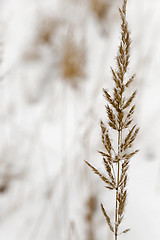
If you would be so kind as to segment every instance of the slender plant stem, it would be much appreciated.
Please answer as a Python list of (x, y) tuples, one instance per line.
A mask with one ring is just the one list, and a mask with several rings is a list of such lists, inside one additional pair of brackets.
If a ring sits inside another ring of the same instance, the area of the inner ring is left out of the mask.
[(116, 204), (115, 217), (115, 240), (117, 240), (117, 229), (118, 231), (117, 226), (117, 214), (118, 210), (117, 212), (118, 208), (118, 204), (117, 200), (118, 194), (118, 190), (116, 190)]
[(122, 131), (120, 126), (119, 125), (118, 138), (118, 159), (117, 174), (117, 181), (116, 196), (116, 202), (115, 217), (115, 240), (119, 239), (118, 238), (118, 198), (119, 186), (119, 182), (120, 166), (120, 146), (122, 138)]
[[(91, 168), (93, 172), (97, 175), (107, 184), (106, 189), (114, 190), (115, 198), (115, 211), (114, 224), (110, 217), (107, 213), (102, 203), (101, 204), (101, 208), (104, 216), (110, 229), (114, 234), (114, 240), (118, 240), (119, 226), (123, 219), (126, 202), (127, 194), (127, 186), (129, 161), (139, 150), (131, 151), (130, 150), (139, 131), (139, 129), (136, 125), (132, 126), (133, 117), (132, 117), (135, 108), (135, 104), (133, 105), (133, 101), (136, 95), (136, 90), (127, 98), (123, 94), (134, 80), (135, 76), (136, 75), (132, 75), (129, 79), (126, 79), (126, 74), (128, 71), (128, 67), (130, 60), (130, 46), (131, 42), (130, 38), (130, 34), (128, 30), (128, 24), (126, 18), (126, 12), (127, 0), (123, 0), (122, 6), (119, 10), (120, 15), (121, 19), (121, 41), (119, 47), (118, 53), (116, 58), (117, 66), (115, 69), (111, 68), (113, 78), (115, 85), (113, 93), (113, 98), (106, 89), (103, 89), (105, 97), (108, 103), (106, 107), (108, 119), (108, 126), (115, 131), (117, 135), (117, 139), (116, 148), (112, 145), (112, 139), (109, 133), (109, 129), (105, 127), (105, 124), (101, 120), (102, 140), (106, 152), (99, 151), (103, 157), (103, 161), (107, 174), (107, 176), (104, 175), (86, 161), (86, 164)], [(125, 229), (120, 233), (127, 233), (130, 229)], [(124, 132), (123, 129), (127, 129)]]

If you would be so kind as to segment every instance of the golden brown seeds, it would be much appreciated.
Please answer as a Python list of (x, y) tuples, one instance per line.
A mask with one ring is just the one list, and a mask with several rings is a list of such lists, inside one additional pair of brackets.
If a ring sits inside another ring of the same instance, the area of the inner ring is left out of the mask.
[[(135, 126), (137, 125), (132, 126), (133, 114), (135, 109), (135, 105), (131, 106), (132, 103), (136, 95), (136, 90), (125, 100), (126, 95), (126, 91), (134, 80), (135, 76), (134, 74), (127, 82), (126, 79), (126, 72), (128, 71), (128, 67), (130, 56), (130, 43), (131, 45), (130, 35), (128, 29), (128, 24), (126, 20), (126, 8), (127, 0), (124, 0), (122, 8), (119, 10), (121, 18), (121, 40), (116, 59), (117, 67), (116, 69), (111, 68), (112, 76), (115, 86), (113, 89), (113, 96), (105, 89), (103, 89), (104, 95), (108, 103), (106, 106), (106, 110), (108, 119), (108, 124), (107, 129), (102, 121), (101, 120), (102, 140), (103, 144), (105, 148), (106, 152), (98, 151), (103, 157), (103, 161), (107, 175), (106, 177), (100, 173), (100, 172), (87, 162), (86, 162), (89, 167), (107, 184), (106, 188), (110, 190), (116, 190), (115, 212), (114, 227), (112, 226), (110, 218), (107, 214), (102, 204), (101, 205), (102, 211), (110, 228), (111, 231), (114, 232), (115, 240), (117, 240), (117, 236), (119, 235), (119, 226), (123, 220), (126, 203), (127, 195), (127, 189), (128, 171), (130, 160), (139, 150), (131, 151), (129, 153), (129, 148), (131, 148), (140, 129)], [(108, 126), (115, 130), (117, 134), (117, 143), (113, 142), (109, 131), (107, 130)], [(130, 230), (128, 228), (121, 233), (126, 233)], [(123, 130), (128, 128), (128, 132)], [(129, 105), (130, 109), (128, 110)]]
[(107, 177), (106, 177), (102, 174), (95, 168), (90, 164), (86, 161), (85, 161), (88, 166), (92, 169), (94, 173), (98, 175), (109, 187), (115, 188), (114, 184), (110, 181), (109, 181)]
[(108, 131), (105, 127), (103, 122), (101, 120), (101, 124), (100, 124), (102, 132), (102, 140), (103, 144), (107, 151), (109, 155), (110, 157), (111, 155), (111, 151), (113, 148), (112, 147), (111, 140), (109, 136)]
[(131, 229), (127, 229), (123, 231), (122, 234), (125, 233), (129, 232), (130, 230)]
[(123, 159), (128, 160), (132, 157), (137, 153), (139, 152), (139, 150), (135, 150), (135, 151), (128, 154), (125, 153), (122, 157)]
[(136, 93), (136, 91), (133, 92), (133, 93), (123, 107), (123, 109), (127, 108), (129, 105), (130, 107), (130, 105), (135, 97)]
[(131, 128), (125, 139), (124, 143), (121, 144), (121, 151), (124, 151), (128, 148), (130, 140), (134, 131), (136, 127), (136, 126), (135, 124), (132, 128), (132, 130)]
[(110, 218), (107, 214), (104, 208), (102, 202), (101, 204), (101, 208), (106, 220), (108, 224), (108, 226), (109, 226), (111, 231), (114, 232), (113, 226), (112, 226)]
[(113, 169), (110, 161), (109, 163), (104, 157), (103, 160), (105, 167), (106, 170), (111, 182), (112, 182), (113, 186), (116, 186), (116, 184), (113, 173), (112, 174)]
[(112, 76), (114, 81), (116, 85), (116, 87), (121, 89), (121, 83), (117, 74), (116, 75), (116, 70), (115, 72), (111, 66)]
[(108, 104), (106, 107), (107, 113), (109, 120), (109, 126), (115, 130), (118, 130), (118, 125), (117, 124), (116, 117), (113, 112), (113, 111), (109, 106)]
[(132, 82), (133, 82), (135, 78), (135, 73), (127, 82), (125, 85), (125, 87), (127, 87), (128, 88)]
[(111, 97), (109, 93), (108, 94), (107, 90), (103, 89), (104, 93), (106, 94), (104, 95), (108, 102), (116, 109), (118, 108), (118, 106), (115, 102)]

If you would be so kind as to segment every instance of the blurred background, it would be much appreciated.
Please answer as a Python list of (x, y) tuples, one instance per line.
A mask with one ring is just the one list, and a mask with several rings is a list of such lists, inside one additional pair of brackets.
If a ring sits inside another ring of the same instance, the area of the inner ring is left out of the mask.
[[(99, 169), (102, 169), (102, 159), (96, 150), (102, 150), (100, 120), (106, 121), (105, 108), (105, 100), (102, 93), (102, 87), (112, 90), (112, 81), (110, 66), (115, 66), (115, 58), (118, 48), (120, 37), (120, 19), (118, 11), (121, 1), (116, 0), (0, 0), (0, 7), (0, 164), (0, 238), (6, 240), (96, 240), (100, 239), (113, 240), (113, 236), (110, 232), (100, 209), (101, 201), (112, 218), (114, 218), (114, 202), (113, 195), (105, 189), (103, 183), (85, 165), (84, 160), (88, 161)], [(128, 19), (132, 42), (130, 73), (136, 73), (136, 80), (133, 87), (137, 89), (135, 120), (141, 128), (136, 144), (140, 151), (131, 161), (129, 173), (128, 194), (128, 199), (124, 222), (124, 227), (132, 229), (127, 235), (119, 235), (119, 239), (141, 240), (160, 239), (159, 227), (160, 223), (160, 92), (160, 44), (160, 34), (159, 30), (160, 22), (160, 0), (129, 0), (128, 5)]]

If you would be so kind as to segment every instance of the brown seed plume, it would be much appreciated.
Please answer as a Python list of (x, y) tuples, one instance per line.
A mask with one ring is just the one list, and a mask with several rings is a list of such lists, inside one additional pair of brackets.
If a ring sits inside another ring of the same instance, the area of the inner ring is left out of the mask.
[(86, 54), (86, 50), (84, 44), (84, 42), (81, 42), (81, 44), (78, 44), (75, 40), (72, 34), (68, 35), (64, 38), (62, 50), (62, 55), (60, 65), (62, 77), (63, 79), (68, 81), (74, 85), (76, 85), (78, 80), (84, 78), (85, 76), (85, 72)]
[(90, 6), (92, 11), (99, 21), (102, 21), (106, 16), (108, 12), (110, 6), (109, 1), (105, 0), (89, 0)]
[[(120, 225), (124, 217), (127, 195), (127, 189), (128, 171), (130, 160), (138, 151), (132, 149), (135, 140), (139, 131), (139, 129), (136, 124), (132, 126), (134, 112), (135, 108), (135, 104), (133, 104), (136, 94), (136, 89), (130, 96), (126, 97), (128, 88), (130, 87), (135, 78), (135, 74), (128, 79), (126, 79), (126, 72), (128, 74), (128, 67), (130, 59), (130, 44), (131, 46), (130, 34), (128, 30), (128, 24), (126, 18), (126, 10), (127, 0), (123, 0), (123, 4), (119, 11), (121, 19), (121, 39), (116, 58), (116, 62), (117, 66), (116, 69), (111, 68), (112, 78), (115, 84), (113, 91), (113, 96), (105, 89), (103, 89), (104, 95), (107, 102), (106, 111), (108, 119), (107, 128), (101, 120), (102, 141), (105, 151), (99, 151), (103, 158), (103, 162), (106, 172), (106, 176), (102, 174), (94, 167), (90, 163), (86, 162), (88, 166), (92, 169), (94, 173), (100, 177), (106, 185), (105, 186), (107, 189), (115, 191), (115, 216), (114, 220), (111, 220), (106, 211), (102, 203), (101, 208), (104, 216), (110, 229), (114, 234), (115, 240), (119, 239), (118, 238), (118, 234), (126, 233), (131, 229), (120, 230)], [(112, 145), (113, 141), (111, 137), (111, 131), (113, 130), (117, 132), (117, 139), (116, 143)]]

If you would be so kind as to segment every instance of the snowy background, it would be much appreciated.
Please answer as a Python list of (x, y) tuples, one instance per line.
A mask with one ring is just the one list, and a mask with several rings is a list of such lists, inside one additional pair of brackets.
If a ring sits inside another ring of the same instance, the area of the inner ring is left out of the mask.
[[(102, 168), (102, 158), (96, 151), (102, 149), (101, 136), (99, 124), (101, 119), (106, 120), (105, 109), (105, 101), (102, 95), (102, 87), (112, 89), (110, 66), (115, 66), (115, 57), (117, 52), (120, 36), (120, 18), (117, 10), (122, 1), (112, 0), (1, 0), (0, 7), (0, 163), (0, 238), (6, 240), (113, 240), (113, 235), (109, 231), (100, 208), (100, 203), (103, 202), (111, 217), (114, 218), (114, 211), (113, 196), (104, 187), (103, 183), (85, 165), (84, 160), (88, 161), (98, 168)], [(132, 228), (128, 234), (119, 236), (119, 240), (143, 240), (160, 240), (159, 228), (160, 222), (160, 111), (160, 44), (160, 0), (128, 0), (128, 18), (132, 41), (132, 48), (130, 69), (131, 73), (136, 73), (136, 81), (133, 87), (137, 88), (138, 92), (136, 104), (135, 120), (141, 128), (136, 144), (141, 152), (131, 161), (128, 187), (129, 191), (128, 200), (123, 227)]]

